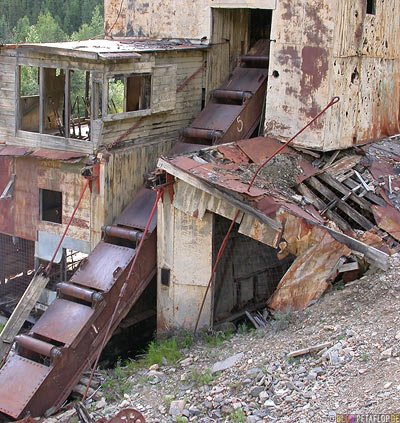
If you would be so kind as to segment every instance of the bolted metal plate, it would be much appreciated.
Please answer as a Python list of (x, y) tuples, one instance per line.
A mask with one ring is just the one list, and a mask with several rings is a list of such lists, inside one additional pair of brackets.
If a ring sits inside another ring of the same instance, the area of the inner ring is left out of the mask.
[(32, 332), (36, 334), (67, 345), (70, 345), (83, 329), (95, 311), (91, 307), (63, 299), (58, 298), (51, 304), (47, 310), (41, 317), (32, 329)]
[(207, 106), (193, 122), (190, 127), (194, 128), (216, 130), (226, 132), (244, 108), (244, 105), (233, 105), (225, 104), (209, 103)]
[(0, 371), (0, 412), (17, 419), (24, 410), (32, 396), (50, 372), (51, 368), (32, 361), (17, 355), (12, 355)]
[(233, 72), (230, 77), (228, 81), (223, 84), (219, 89), (223, 90), (246, 91), (250, 92), (255, 94), (265, 80), (267, 76), (267, 69), (251, 68), (247, 68), (237, 67)]
[[(131, 202), (116, 220), (115, 224), (139, 229), (144, 231), (156, 199), (156, 194), (153, 190), (142, 187)], [(155, 212), (149, 228), (149, 233), (153, 232), (156, 226), (157, 220)]]
[(104, 242), (100, 242), (91, 253), (86, 262), (82, 263), (78, 270), (71, 279), (71, 282), (100, 291), (106, 292), (110, 290), (119, 274), (125, 269), (133, 258), (136, 250), (129, 248), (115, 245)]

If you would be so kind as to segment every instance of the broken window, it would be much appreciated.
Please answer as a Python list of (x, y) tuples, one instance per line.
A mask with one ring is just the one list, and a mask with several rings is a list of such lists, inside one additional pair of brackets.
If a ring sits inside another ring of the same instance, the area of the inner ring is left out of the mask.
[(115, 114), (125, 112), (132, 112), (142, 110), (150, 109), (151, 87), (151, 75), (145, 74), (147, 75), (130, 75), (126, 76), (122, 75), (117, 75), (108, 80), (108, 114)]
[(19, 126), (22, 130), (33, 132), (39, 132), (40, 99), (39, 78), (39, 71), (37, 67), (25, 66), (19, 66), (19, 73), (20, 87), (18, 95), (19, 97), (20, 119)]
[(367, 9), (366, 13), (371, 15), (375, 15), (376, 13), (376, 0), (367, 0)]
[(43, 189), (40, 189), (40, 220), (43, 221), (61, 224), (62, 222), (62, 194), (61, 192)]
[(91, 95), (90, 72), (76, 70), (72, 70), (70, 84), (71, 84), (70, 95), (70, 138), (89, 139), (90, 120), (91, 108)]
[(18, 128), (25, 131), (36, 132), (48, 135), (89, 140), (90, 136), (91, 94), (90, 72), (79, 70), (69, 70), (57, 68), (34, 68), (27, 66), (19, 66), (20, 81), (19, 96), (19, 110), (18, 117), (19, 121)]

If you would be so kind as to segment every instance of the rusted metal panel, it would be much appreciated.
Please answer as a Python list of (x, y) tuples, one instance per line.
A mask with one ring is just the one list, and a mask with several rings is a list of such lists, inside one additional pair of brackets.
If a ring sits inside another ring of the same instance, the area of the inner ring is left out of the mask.
[(0, 156), (23, 156), (28, 155), (34, 150), (21, 147), (11, 146), (7, 146), (0, 150)]
[[(269, 84), (266, 107), (265, 134), (285, 141), (300, 129), (325, 106), (328, 101), (330, 50), (332, 42), (334, 20), (332, 2), (321, 0), (312, 2), (304, 0), (296, 3), (285, 1), (279, 1), (273, 17), (271, 38), (276, 39), (276, 43), (271, 44), (269, 75)], [(323, 124), (327, 116), (316, 123), (296, 140), (295, 144), (306, 147), (323, 148)]]
[[(280, 282), (273, 296), (268, 304), (270, 308), (284, 312), (288, 310), (296, 311), (305, 309), (309, 305), (311, 301), (319, 299), (329, 286), (330, 282), (337, 274), (335, 267), (341, 257), (347, 257), (351, 254), (351, 250), (342, 244), (334, 240), (327, 232), (323, 231), (320, 237), (316, 237), (314, 244), (296, 258), (294, 262)], [(296, 238), (298, 231), (298, 227), (292, 237), (287, 232), (285, 226), (284, 239), (291, 245), (286, 236), (292, 238)], [(303, 235), (308, 236), (307, 230)]]
[(28, 402), (31, 394), (43, 381), (47, 377), (50, 372), (50, 368), (14, 354), (1, 369), (3, 380), (7, 382), (0, 385), (0, 396), (1, 400), (0, 411), (14, 418), (18, 418)]
[(385, 207), (379, 206), (373, 206), (372, 208), (375, 220), (380, 228), (386, 231), (399, 241), (400, 241), (400, 212), (394, 208), (389, 205)]
[(67, 161), (72, 159), (76, 159), (80, 158), (87, 157), (87, 155), (82, 153), (78, 153), (66, 151), (56, 150), (44, 149), (41, 149), (37, 150), (32, 153), (32, 157), (36, 157), (45, 159), (56, 160)]
[[(57, 298), (49, 307), (46, 312), (41, 317), (34, 326), (32, 330), (35, 334), (40, 336), (44, 339), (50, 339), (65, 345), (71, 345), (85, 327), (90, 319), (93, 315), (94, 309), (86, 305), (76, 303), (59, 298)], [(62, 328), (60, 326), (59, 321), (63, 322)]]
[[(124, 247), (103, 242), (100, 242), (81, 266), (71, 279), (71, 281), (85, 287), (101, 291), (106, 292), (112, 287), (116, 279), (121, 271), (126, 268), (127, 264), (131, 261), (134, 255), (134, 249)], [(104, 261), (104, 263), (100, 268), (97, 264)], [(106, 263), (104, 257), (108, 257)]]
[[(146, 226), (148, 217), (149, 216), (155, 200), (156, 198), (156, 193), (150, 189), (145, 188), (141, 188), (134, 199), (126, 208), (117, 219), (115, 222), (118, 225), (126, 226), (139, 229), (144, 230)], [(149, 232), (151, 233), (155, 230), (157, 219), (155, 215), (152, 220), (149, 228)]]

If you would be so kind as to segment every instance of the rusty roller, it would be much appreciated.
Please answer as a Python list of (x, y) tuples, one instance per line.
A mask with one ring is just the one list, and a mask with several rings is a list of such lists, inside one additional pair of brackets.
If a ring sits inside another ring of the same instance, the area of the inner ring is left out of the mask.
[(69, 283), (62, 282), (57, 284), (57, 288), (61, 294), (78, 299), (83, 300), (90, 303), (99, 303), (104, 299), (101, 293), (90, 289), (80, 287), (76, 285)]
[(116, 226), (104, 226), (103, 225), (102, 230), (105, 236), (129, 240), (136, 243), (140, 242), (143, 236), (143, 233), (139, 231), (127, 228)]
[(256, 64), (259, 66), (267, 68), (268, 67), (269, 59), (267, 56), (258, 56), (242, 55), (244, 56), (240, 56), (240, 60), (245, 63), (249, 63)]
[(210, 140), (214, 140), (220, 138), (222, 135), (221, 131), (210, 130), (206, 129), (201, 129), (189, 127), (190, 128), (187, 128), (183, 129), (182, 134), (184, 137), (191, 138), (196, 138)]
[(16, 341), (19, 347), (39, 354), (51, 358), (56, 359), (60, 358), (62, 354), (60, 349), (56, 347), (52, 344), (46, 342), (26, 335), (20, 335), (16, 337)]
[(222, 90), (214, 90), (211, 92), (211, 96), (215, 99), (222, 100), (229, 100), (241, 102), (242, 104), (252, 97), (252, 93), (244, 91)]

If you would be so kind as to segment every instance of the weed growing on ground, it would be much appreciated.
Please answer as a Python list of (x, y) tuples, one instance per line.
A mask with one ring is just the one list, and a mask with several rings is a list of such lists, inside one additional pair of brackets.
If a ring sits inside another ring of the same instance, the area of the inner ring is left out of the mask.
[(244, 323), (239, 324), (237, 330), (237, 331), (240, 335), (244, 335), (254, 331), (254, 328), (250, 326), (249, 325), (247, 322), (242, 322)]
[(361, 357), (362, 361), (367, 362), (368, 360), (368, 356), (366, 352), (364, 351), (361, 353)]
[(224, 332), (220, 331), (205, 330), (201, 330), (200, 332), (199, 330), (199, 338), (206, 344), (212, 347), (217, 347), (223, 344), (225, 340), (226, 341), (229, 341), (234, 336), (234, 332), (232, 331), (228, 331)]
[(4, 326), (1, 322), (0, 325), (0, 335), (2, 331), (4, 327)]
[(176, 423), (184, 423), (188, 422), (188, 421), (187, 417), (183, 416), (177, 416), (176, 419)]
[(234, 423), (245, 423), (246, 421), (246, 417), (242, 409), (240, 408), (236, 410), (231, 414), (231, 422)]
[(125, 393), (130, 392), (131, 388), (131, 384), (126, 377), (127, 375), (126, 368), (122, 366), (119, 362), (116, 367), (112, 371), (107, 371), (104, 383), (103, 382), (102, 388), (105, 398), (109, 401), (116, 401), (121, 399)]
[(158, 342), (154, 341), (150, 343), (147, 353), (144, 356), (140, 361), (146, 366), (150, 366), (156, 364), (162, 364), (165, 360), (171, 363), (175, 364), (178, 360), (182, 358), (182, 354), (180, 353), (179, 348), (177, 342), (175, 338), (172, 338), (162, 342)]
[(193, 382), (195, 385), (200, 386), (208, 385), (210, 383), (214, 380), (214, 376), (208, 368), (205, 372), (200, 372), (195, 369), (192, 369), (190, 373), (190, 378)]

